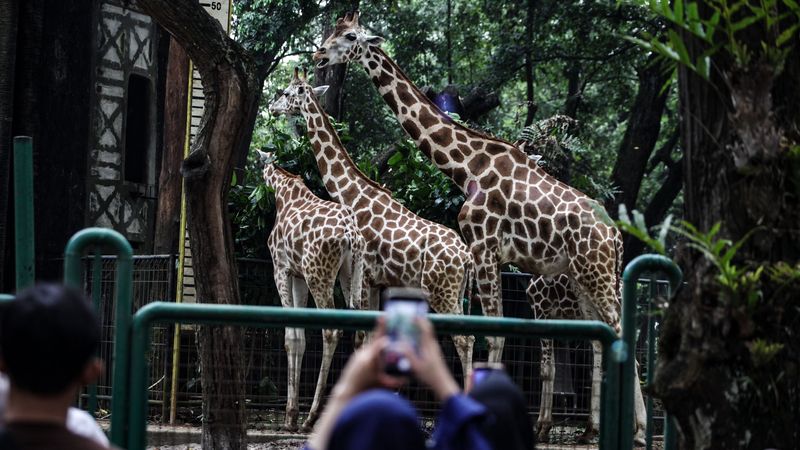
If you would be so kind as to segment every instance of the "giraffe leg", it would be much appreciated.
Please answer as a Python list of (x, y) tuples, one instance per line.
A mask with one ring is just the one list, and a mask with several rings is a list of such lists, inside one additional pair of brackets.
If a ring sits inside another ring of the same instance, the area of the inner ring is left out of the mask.
[(341, 330), (323, 329), (323, 351), (322, 362), (313, 401), (308, 416), (302, 426), (301, 430), (305, 432), (310, 432), (319, 417), (322, 396), (326, 388), (328, 375), (335, 350), (342, 333)]
[[(379, 289), (370, 287), (364, 289), (365, 293), (365, 298), (362, 302), (366, 301), (368, 310), (378, 310), (380, 302), (379, 293)], [(371, 337), (371, 333), (368, 333), (362, 330), (356, 331), (354, 348), (359, 349), (363, 344), (368, 343)]]
[(634, 443), (638, 446), (643, 446), (646, 444), (645, 437), (647, 422), (647, 415), (640, 383), (639, 382), (639, 365), (638, 361), (635, 361), (634, 368), (634, 379), (635, 383), (634, 388), (634, 402), (635, 416)]
[[(342, 330), (323, 329), (323, 354), (319, 373), (312, 403), (309, 413), (302, 427), (302, 431), (310, 431), (318, 417), (323, 395), (326, 387), (330, 367), (339, 338)], [(333, 295), (333, 291), (336, 273), (321, 273), (313, 274), (314, 271), (306, 269), (308, 286), (316, 305), (317, 309), (334, 309), (335, 305)]]
[[(301, 328), (286, 328), (285, 333), (285, 348), (287, 352), (288, 369), (287, 400), (286, 413), (284, 423), (284, 428), (289, 431), (296, 431), (298, 427), (297, 423), (299, 412), (299, 407), (298, 403), (300, 374), (306, 345), (305, 334), (305, 330)], [(303, 279), (295, 277), (288, 277), (291, 281), (292, 301), (290, 306), (297, 307), (305, 307), (307, 303), (308, 293), (308, 287)]]
[[(472, 250), (475, 261), (477, 285), (484, 316), (495, 317), (503, 317), (503, 308), (502, 299), (500, 293), (500, 277), (497, 257), (495, 253), (490, 250), (474, 248)], [(488, 362), (501, 362), (505, 338), (503, 337), (486, 337), (489, 351)]]
[(592, 377), (590, 400), (590, 413), (589, 420), (583, 434), (578, 439), (578, 443), (589, 443), (599, 434), (600, 414), (600, 398), (602, 375), (602, 345), (596, 341), (592, 341), (593, 354)]
[[(567, 287), (569, 278), (561, 276), (554, 278), (542, 276), (532, 278), (526, 291), (528, 301), (532, 309), (533, 317), (537, 320), (558, 318), (565, 319), (574, 319), (579, 307), (577, 301)], [(549, 339), (541, 339), (541, 348), (540, 375), (542, 381), (539, 415), (536, 428), (537, 442), (546, 443), (550, 441), (549, 434), (553, 424), (552, 411), (555, 373), (556, 369), (553, 354), (553, 341)]]
[(549, 433), (553, 425), (552, 410), (555, 372), (555, 367), (552, 350), (553, 342), (551, 339), (541, 339), (541, 346), (540, 376), (542, 380), (542, 387), (539, 414), (536, 427), (537, 442), (546, 443), (550, 442)]
[[(445, 266), (425, 265), (423, 272), (421, 287), (430, 293), (430, 306), (436, 313), (445, 314), (464, 315), (464, 310), (461, 296), (464, 291), (464, 274), (457, 275), (448, 273)], [(461, 363), (464, 383), (472, 368), (472, 357), (475, 338), (470, 335), (451, 335), (457, 353)]]

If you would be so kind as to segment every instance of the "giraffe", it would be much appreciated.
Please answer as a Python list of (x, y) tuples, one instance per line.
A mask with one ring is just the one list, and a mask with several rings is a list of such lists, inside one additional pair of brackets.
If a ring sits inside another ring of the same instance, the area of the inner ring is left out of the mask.
[[(592, 313), (582, 310), (586, 303), (581, 301), (570, 287), (570, 278), (566, 275), (562, 274), (552, 277), (540, 276), (532, 278), (526, 291), (527, 297), (533, 311), (534, 319), (586, 320)], [(549, 433), (553, 424), (552, 411), (555, 374), (555, 367), (551, 339), (541, 339), (540, 377), (542, 384), (539, 413), (536, 426), (537, 442), (549, 442)], [(592, 341), (593, 357), (589, 424), (584, 433), (579, 439), (579, 443), (588, 443), (599, 428), (600, 410), (600, 390), (602, 363), (602, 346), (596, 341)]]
[[(419, 217), (393, 198), (390, 192), (363, 174), (349, 156), (317, 98), (327, 90), (327, 86), (312, 88), (296, 70), (290, 84), (269, 107), (272, 114), (303, 114), (314, 155), (327, 190), (334, 199), (353, 209), (359, 227), (366, 241), (366, 262), (365, 278), (369, 287), (369, 309), (378, 309), (379, 288), (389, 286), (407, 286), (420, 287), (428, 291), (430, 307), (438, 313), (463, 314), (462, 295), (468, 295), (473, 273), (473, 262), (467, 247), (455, 231), (444, 226)], [(472, 352), (474, 337), (454, 335), (453, 340), (460, 359), (464, 376), (471, 370)]]
[[(620, 309), (619, 296), (622, 249), (621, 235), (597, 201), (550, 176), (522, 151), (512, 144), (465, 127), (454, 121), (420, 91), (393, 60), (380, 48), (383, 38), (369, 34), (359, 25), (357, 12), (352, 12), (337, 21), (334, 31), (313, 55), (318, 67), (355, 61), (362, 65), (375, 86), (406, 132), (426, 156), (461, 189), (466, 198), (458, 217), (459, 226), (475, 260), (477, 286), (484, 313), (490, 316), (502, 316), (499, 267), (502, 263), (512, 263), (529, 272), (543, 276), (566, 275), (586, 314), (583, 318), (601, 320), (620, 333)], [(636, 440), (642, 442), (646, 418), (638, 380), (635, 385)], [(488, 338), (490, 362), (501, 360), (504, 338)], [(587, 432), (596, 433), (597, 429), (591, 419)]]
[[(319, 199), (305, 185), (302, 179), (273, 164), (273, 154), (259, 152), (263, 165), (263, 180), (275, 190), (277, 215), (274, 227), (268, 239), (268, 246), (273, 260), (275, 282), (283, 307), (306, 307), (309, 290), (318, 309), (334, 307), (333, 289), (337, 274), (346, 299), (351, 308), (360, 308), (362, 304), (365, 241), (358, 228), (351, 209), (336, 203)], [(299, 413), (298, 399), (300, 372), (305, 349), (305, 330), (301, 328), (285, 328), (285, 337), (288, 365), (287, 401), (284, 428), (295, 432)], [(318, 413), (334, 352), (342, 330), (324, 329), (323, 334), (323, 353), (321, 366), (309, 415)]]

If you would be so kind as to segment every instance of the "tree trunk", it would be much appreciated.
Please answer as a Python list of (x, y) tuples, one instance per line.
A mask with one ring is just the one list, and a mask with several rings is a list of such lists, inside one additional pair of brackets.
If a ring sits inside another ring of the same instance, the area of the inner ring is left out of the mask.
[(12, 126), (14, 90), (18, 6), (16, 0), (0, 1), (0, 267), (0, 288), (4, 293), (12, 290), (10, 281), (7, 286), (5, 279), (12, 280), (14, 273), (8, 269), (14, 266), (11, 249), (13, 245), (12, 233), (10, 228), (13, 216), (10, 211), (11, 199), (11, 170), (13, 158), (12, 139)]
[[(188, 221), (198, 299), (205, 302), (223, 304), (240, 304), (232, 235), (227, 207), (227, 197), (236, 156), (249, 146), (250, 130), (255, 119), (261, 86), (252, 60), (194, 0), (139, 0), (138, 5), (160, 23), (187, 52), (201, 75), (205, 97), (205, 111), (189, 155), (183, 162)], [(202, 326), (198, 335), (201, 364), (201, 382), (204, 393), (202, 443), (203, 448), (226, 449), (246, 449), (246, 418), (244, 412), (244, 359), (242, 349), (242, 330), (238, 327), (216, 327)]]
[[(617, 218), (619, 205), (624, 204), (629, 212), (637, 207), (640, 189), (650, 159), (661, 131), (661, 120), (669, 91), (663, 87), (669, 80), (670, 74), (665, 71), (664, 65), (657, 62), (655, 57), (651, 57), (639, 71), (638, 75), (639, 81), (637, 93), (628, 115), (627, 127), (618, 151), (616, 160), (612, 173), (612, 184), (621, 191), (607, 202), (606, 207), (611, 217)], [(631, 235), (626, 235), (624, 239), (624, 265), (640, 254), (643, 249), (640, 241)], [(669, 187), (680, 186), (680, 179), (675, 180), (673, 176), (681, 172), (673, 170)], [(662, 195), (658, 199), (661, 203), (670, 197)], [(665, 205), (667, 209), (676, 197), (672, 196), (669, 204)], [(675, 189), (668, 189), (664, 194), (671, 192)], [(653, 226), (654, 222), (648, 222), (647, 226)]]
[(180, 237), (179, 230), (182, 178), (178, 169), (183, 159), (186, 134), (186, 122), (189, 70), (189, 59), (186, 53), (174, 39), (170, 39), (165, 92), (164, 121), (162, 161), (160, 166), (158, 203), (155, 226), (154, 253), (175, 253)]
[[(744, 68), (719, 55), (715, 57), (710, 84), (683, 67), (679, 72), (679, 83), (685, 180), (684, 185), (686, 219), (704, 232), (721, 222), (720, 236), (736, 241), (754, 232), (736, 255), (736, 265), (769, 266), (756, 286), (761, 295), (751, 298), (743, 286), (730, 290), (719, 285), (717, 268), (702, 254), (685, 248), (680, 254), (687, 285), (666, 311), (659, 347), (658, 361), (653, 394), (663, 400), (666, 408), (677, 419), (684, 448), (795, 448), (800, 437), (796, 424), (800, 418), (800, 341), (796, 334), (800, 316), (795, 303), (800, 287), (796, 277), (782, 280), (768, 269), (781, 260), (794, 267), (800, 258), (800, 196), (800, 161), (788, 148), (800, 142), (797, 80), (800, 73), (800, 44), (796, 35), (782, 75), (776, 77), (776, 70), (754, 55)], [(760, 27), (753, 26), (736, 35), (751, 42), (769, 41)], [(777, 345), (778, 351), (771, 356), (763, 349), (764, 343)], [(703, 50), (689, 41), (689, 51), (695, 56)]]
[(639, 81), (637, 94), (628, 114), (627, 127), (621, 143), (612, 173), (612, 182), (621, 192), (608, 202), (607, 208), (612, 217), (617, 217), (618, 206), (623, 203), (629, 211), (636, 208), (639, 192), (649, 160), (654, 149), (660, 133), (661, 121), (666, 101), (668, 90), (663, 88), (670, 78), (670, 74), (665, 72), (663, 64), (658, 64), (652, 56), (638, 72)]

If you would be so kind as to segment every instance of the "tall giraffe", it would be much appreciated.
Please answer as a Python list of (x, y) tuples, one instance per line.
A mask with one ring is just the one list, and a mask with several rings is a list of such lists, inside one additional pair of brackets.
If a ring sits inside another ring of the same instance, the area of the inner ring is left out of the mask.
[[(310, 290), (317, 308), (335, 308), (333, 294), (337, 273), (342, 289), (351, 308), (360, 308), (362, 304), (365, 241), (360, 232), (351, 210), (345, 206), (318, 198), (306, 187), (302, 179), (274, 165), (272, 154), (259, 152), (264, 165), (263, 178), (266, 184), (274, 188), (277, 212), (274, 227), (268, 239), (268, 246), (273, 260), (275, 281), (283, 307), (306, 307)], [(284, 428), (293, 431), (297, 429), (299, 384), (300, 373), (305, 349), (305, 330), (301, 328), (285, 328), (285, 341), (288, 363), (287, 401)], [(309, 415), (318, 413), (334, 352), (342, 330), (324, 329), (323, 334), (323, 355), (313, 401)]]
[[(363, 174), (349, 156), (317, 99), (327, 90), (327, 85), (313, 88), (301, 77), (296, 69), (291, 83), (269, 107), (272, 114), (302, 114), (306, 121), (309, 138), (326, 189), (334, 199), (352, 209), (367, 245), (365, 278), (369, 289), (369, 309), (378, 309), (379, 288), (389, 286), (406, 286), (419, 287), (428, 290), (431, 309), (440, 313), (463, 314), (462, 295), (468, 294), (473, 267), (472, 258), (465, 244), (454, 230), (419, 217), (393, 198), (390, 192)], [(452, 336), (465, 375), (470, 372), (474, 336)]]
[[(335, 29), (313, 56), (320, 67), (351, 61), (360, 63), (407, 133), (426, 156), (464, 192), (466, 199), (458, 217), (460, 228), (475, 259), (478, 288), (484, 312), (491, 316), (502, 316), (499, 265), (510, 262), (532, 273), (544, 276), (567, 275), (586, 313), (584, 318), (601, 320), (620, 332), (620, 309), (619, 296), (622, 249), (621, 236), (599, 204), (581, 192), (551, 177), (522, 151), (511, 143), (474, 131), (454, 121), (427, 98), (379, 46), (384, 39), (369, 34), (360, 26), (357, 11), (338, 20)], [(641, 438), (645, 424), (645, 412), (638, 380), (635, 385), (636, 398), (637, 440)], [(490, 361), (501, 360), (504, 338), (489, 338)]]

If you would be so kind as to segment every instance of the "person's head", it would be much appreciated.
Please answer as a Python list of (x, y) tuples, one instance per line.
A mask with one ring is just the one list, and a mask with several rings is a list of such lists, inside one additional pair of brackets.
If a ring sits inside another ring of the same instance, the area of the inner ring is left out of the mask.
[(328, 450), (369, 450), (379, 448), (385, 450), (425, 450), (425, 436), (420, 429), (416, 411), (408, 400), (389, 391), (381, 389), (374, 389), (356, 396), (341, 413), (332, 432), (327, 446)]
[(9, 376), (12, 388), (43, 397), (56, 397), (92, 381), (102, 372), (102, 363), (94, 356), (100, 341), (100, 328), (98, 318), (84, 295), (76, 289), (54, 284), (38, 284), (19, 293), (15, 300), (3, 306), (0, 312), (0, 369)]
[(526, 401), (521, 390), (504, 371), (492, 371), (484, 380), (472, 387), (469, 396), (485, 406), (488, 411), (487, 417), (481, 425), (481, 431), (495, 450), (529, 450), (534, 448), (533, 424), (527, 409)]

